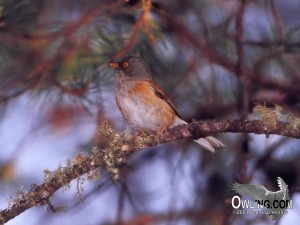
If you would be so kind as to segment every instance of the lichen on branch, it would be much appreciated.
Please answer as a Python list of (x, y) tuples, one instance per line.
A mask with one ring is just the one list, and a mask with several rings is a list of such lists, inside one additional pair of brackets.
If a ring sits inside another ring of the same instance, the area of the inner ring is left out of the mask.
[[(53, 208), (51, 204), (50, 199), (56, 191), (62, 188), (68, 189), (70, 182), (75, 179), (78, 179), (78, 187), (79, 191), (84, 190), (82, 186), (85, 180), (89, 180), (100, 177), (99, 172), (99, 168), (106, 168), (109, 173), (117, 180), (120, 173), (119, 166), (127, 161), (131, 154), (149, 147), (168, 142), (184, 138), (198, 138), (217, 133), (224, 133), (228, 132), (237, 133), (244, 133), (267, 134), (265, 135), (275, 134), (300, 139), (299, 118), (291, 114), (283, 115), (281, 108), (277, 107), (274, 109), (268, 109), (262, 106), (258, 106), (254, 111), (260, 115), (261, 120), (219, 120), (195, 121), (190, 124), (185, 124), (177, 126), (167, 130), (162, 133), (148, 135), (144, 133), (135, 136), (131, 136), (128, 132), (120, 133), (113, 129), (111, 125), (107, 122), (103, 122), (98, 129), (98, 136), (102, 136), (107, 138), (107, 144), (101, 148), (96, 145), (92, 147), (90, 156), (85, 156), (78, 154), (74, 160), (68, 160), (65, 167), (60, 165), (55, 171), (45, 170), (45, 176), (44, 183), (39, 185), (33, 184), (31, 190), (27, 192), (21, 190), (15, 194), (16, 197), (10, 199), (10, 203), (8, 208), (0, 211), (0, 219), (6, 222), (34, 206), (41, 205), (49, 205)], [(87, 179), (82, 179), (82, 175), (86, 175)]]

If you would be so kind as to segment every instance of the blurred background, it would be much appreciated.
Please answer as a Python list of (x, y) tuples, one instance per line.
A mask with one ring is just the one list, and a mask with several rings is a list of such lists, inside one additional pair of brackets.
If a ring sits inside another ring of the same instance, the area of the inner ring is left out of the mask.
[[(89, 155), (94, 144), (98, 125), (106, 119), (119, 131), (123, 132), (129, 129), (117, 108), (114, 97), (115, 71), (107, 65), (108, 60), (129, 54), (140, 56), (144, 59), (155, 80), (168, 92), (181, 114), (187, 121), (211, 119), (244, 119), (252, 116), (254, 105), (259, 104), (274, 108), (277, 103), (283, 108), (283, 113), (300, 116), (300, 0), (170, 0), (160, 1), (122, 0), (116, 1), (90, 0), (0, 0), (0, 208), (5, 209), (19, 190), (30, 190), (31, 185), (43, 183), (44, 170), (53, 170), (78, 154)], [(34, 207), (8, 222), (9, 225), (29, 224), (33, 225), (62, 224), (85, 225), (124, 224), (148, 225), (155, 224), (182, 225), (197, 224), (297, 224), (300, 219), (300, 140), (275, 135), (233, 134), (227, 133), (216, 135), (228, 146), (214, 154), (205, 151), (190, 140), (182, 140), (147, 149), (133, 155), (127, 165), (122, 169), (121, 180), (115, 183), (103, 169), (100, 179), (85, 183), (80, 197), (77, 193), (77, 183), (72, 181), (70, 190), (57, 192), (51, 200), (59, 212), (55, 214), (43, 207)], [(232, 215), (231, 199), (235, 194), (231, 189), (232, 182), (261, 184), (273, 191), (279, 190), (276, 181), (279, 175), (289, 186), (289, 193), (293, 201), (293, 208), (276, 223), (263, 215)]]

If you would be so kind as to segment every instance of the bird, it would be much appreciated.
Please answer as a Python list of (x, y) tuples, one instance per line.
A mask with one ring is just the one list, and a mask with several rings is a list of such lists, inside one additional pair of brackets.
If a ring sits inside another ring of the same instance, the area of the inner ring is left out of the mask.
[[(145, 132), (149, 134), (166, 130), (168, 128), (183, 124), (187, 124), (180, 115), (178, 111), (168, 95), (166, 93), (153, 79), (142, 58), (128, 55), (117, 61), (110, 61), (108, 64), (116, 70), (117, 78), (115, 86), (115, 97), (117, 105), (120, 111), (128, 124), (136, 131), (140, 133)], [(214, 153), (216, 149), (220, 149), (226, 147), (223, 143), (217, 139), (211, 136), (206, 137), (195, 140), (201, 147)]]
[[(274, 221), (278, 219), (283, 215), (279, 213), (275, 213), (278, 211), (283, 211), (285, 212), (289, 204), (285, 204), (285, 207), (281, 208), (281, 207), (276, 208), (272, 207), (274, 206), (274, 201), (289, 201), (290, 199), (289, 197), (288, 186), (281, 177), (278, 177), (277, 180), (278, 186), (281, 189), (275, 192), (272, 192), (266, 189), (264, 186), (260, 185), (243, 184), (235, 183), (232, 186), (232, 190), (233, 190), (242, 195), (253, 199), (258, 202), (260, 202), (268, 200), (268, 205), (267, 211), (268, 211), (267, 215), (271, 217)], [(264, 204), (259, 204), (262, 205)]]

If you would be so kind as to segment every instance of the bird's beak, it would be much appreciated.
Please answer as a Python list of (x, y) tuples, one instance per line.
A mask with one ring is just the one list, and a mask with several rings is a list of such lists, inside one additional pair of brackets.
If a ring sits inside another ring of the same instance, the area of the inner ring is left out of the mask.
[(109, 62), (109, 65), (114, 68), (117, 69), (121, 68), (120, 67), (118, 62)]

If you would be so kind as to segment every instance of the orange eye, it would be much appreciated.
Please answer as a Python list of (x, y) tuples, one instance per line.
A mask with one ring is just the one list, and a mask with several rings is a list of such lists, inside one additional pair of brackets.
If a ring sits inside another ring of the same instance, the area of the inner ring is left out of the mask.
[(123, 64), (123, 68), (124, 68), (128, 67), (129, 63), (128, 62), (124, 62)]

